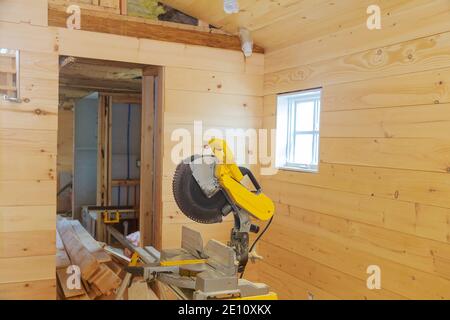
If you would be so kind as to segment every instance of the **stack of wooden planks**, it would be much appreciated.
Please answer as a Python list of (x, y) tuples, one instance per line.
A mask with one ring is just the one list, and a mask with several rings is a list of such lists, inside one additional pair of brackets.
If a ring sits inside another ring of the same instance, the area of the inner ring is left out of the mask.
[[(102, 299), (113, 296), (116, 290), (120, 285), (122, 280), (119, 276), (123, 269), (115, 262), (111, 258), (103, 249), (99, 244), (81, 225), (77, 220), (72, 220), (60, 219), (57, 223), (57, 238), (56, 242), (57, 248), (56, 262), (57, 268), (58, 290), (59, 296), (63, 299)], [(72, 275), (74, 271), (67, 268), (72, 265), (78, 266), (81, 273), (81, 287), (77, 289), (70, 289), (67, 283), (67, 279)]]

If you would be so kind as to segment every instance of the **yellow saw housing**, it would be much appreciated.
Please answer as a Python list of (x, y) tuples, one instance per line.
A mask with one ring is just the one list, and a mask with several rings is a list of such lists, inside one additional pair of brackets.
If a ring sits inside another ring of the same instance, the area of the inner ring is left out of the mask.
[(262, 192), (256, 193), (247, 189), (241, 182), (244, 177), (239, 168), (236, 164), (232, 153), (225, 140), (213, 138), (208, 143), (214, 155), (217, 159), (217, 162), (215, 170), (215, 176), (223, 190), (225, 191), (237, 206), (243, 209), (259, 220), (266, 221), (273, 217), (275, 208), (273, 201)]

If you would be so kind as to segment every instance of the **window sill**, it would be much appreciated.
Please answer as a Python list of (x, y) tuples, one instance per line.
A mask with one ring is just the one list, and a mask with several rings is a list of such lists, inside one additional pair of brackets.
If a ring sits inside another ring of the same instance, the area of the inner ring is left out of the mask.
[(317, 174), (319, 173), (319, 169), (309, 169), (296, 167), (284, 166), (282, 167), (277, 167), (278, 170), (287, 171), (297, 172), (304, 173), (310, 173)]

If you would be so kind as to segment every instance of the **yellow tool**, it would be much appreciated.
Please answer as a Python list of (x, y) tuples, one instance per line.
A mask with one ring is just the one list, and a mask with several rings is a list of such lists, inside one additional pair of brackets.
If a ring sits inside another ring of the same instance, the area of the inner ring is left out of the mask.
[(160, 265), (163, 266), (167, 267), (172, 266), (192, 265), (197, 264), (202, 264), (206, 263), (206, 259), (190, 259), (186, 260), (170, 260), (160, 261)]
[(117, 210), (117, 212), (109, 211), (104, 211), (103, 213), (102, 211), (103, 220), (105, 224), (110, 224), (119, 223), (120, 221), (120, 214)]
[[(210, 140), (208, 144), (211, 151), (210, 155), (195, 155), (185, 160), (177, 166), (173, 181), (173, 191), (174, 197), (179, 207), (184, 214), (194, 221), (205, 224), (220, 223), (225, 215), (233, 213), (235, 224), (232, 230), (229, 246), (234, 248), (239, 265), (238, 272), (243, 273), (249, 257), (249, 253), (253, 250), (255, 243), (249, 248), (249, 232), (259, 233), (259, 226), (251, 223), (250, 217), (263, 221), (270, 221), (257, 239), (258, 240), (268, 227), (274, 214), (275, 209), (273, 201), (263, 193), (261, 187), (252, 172), (247, 168), (238, 166), (235, 162), (232, 152), (224, 140), (215, 138)], [(255, 190), (250, 190), (242, 183), (245, 176), (249, 178), (253, 185)]]
[(272, 200), (262, 193), (258, 183), (252, 179), (254, 177), (249, 170), (245, 173), (251, 174), (250, 178), (259, 190), (255, 193), (250, 191), (244, 186), (241, 183), (244, 177), (240, 169), (235, 163), (231, 151), (224, 140), (218, 139), (213, 139), (208, 143), (218, 162), (215, 169), (215, 176), (218, 180), (222, 188), (225, 189), (236, 205), (250, 213), (259, 220), (266, 221), (272, 217), (275, 209)]

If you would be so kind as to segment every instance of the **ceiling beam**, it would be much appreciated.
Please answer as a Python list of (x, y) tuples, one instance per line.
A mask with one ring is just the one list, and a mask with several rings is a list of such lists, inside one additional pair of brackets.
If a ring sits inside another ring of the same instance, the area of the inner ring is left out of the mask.
[(72, 88), (83, 89), (95, 91), (101, 91), (122, 92), (139, 93), (141, 90), (141, 80), (132, 81), (116, 80), (111, 80), (84, 78), (68, 78), (60, 77), (60, 86)]
[[(195, 45), (211, 47), (232, 50), (241, 51), (241, 43), (238, 36), (216, 33), (206, 32), (194, 29), (180, 28), (164, 25), (159, 22), (143, 19), (128, 17), (115, 14), (84, 9), (81, 12), (81, 29), (87, 31), (113, 34), (132, 37), (163, 41), (181, 43), (189, 45)], [(50, 26), (65, 28), (68, 15), (65, 11), (64, 6), (49, 5), (48, 16)], [(264, 53), (264, 49), (255, 45), (253, 51), (256, 53)]]

